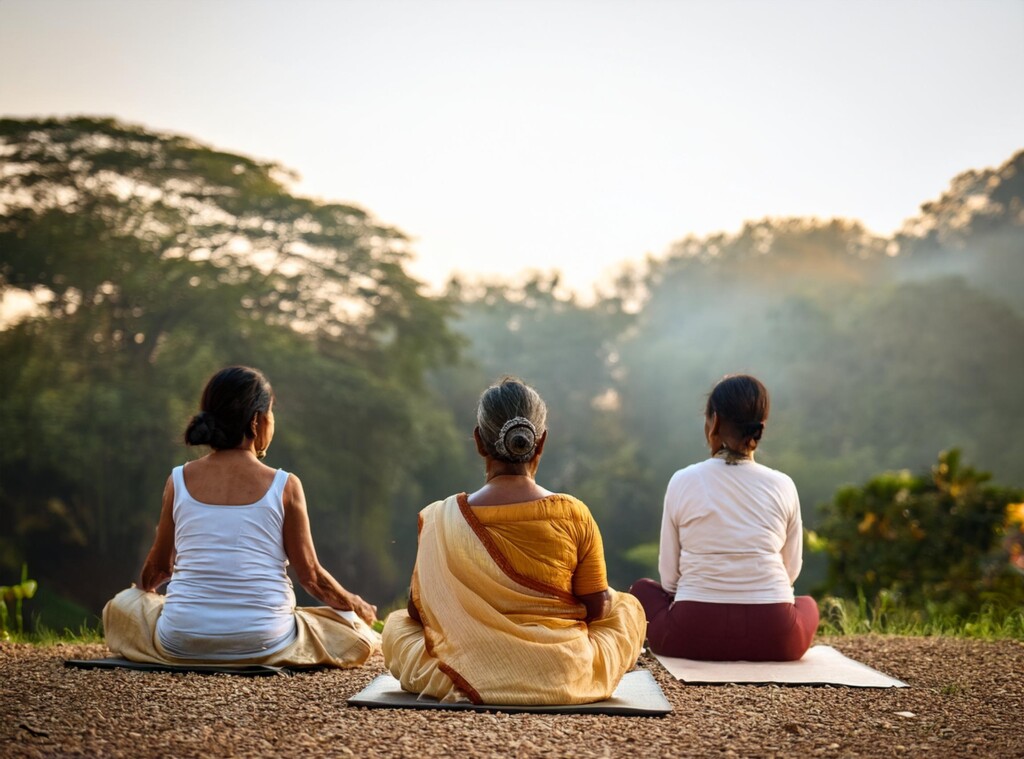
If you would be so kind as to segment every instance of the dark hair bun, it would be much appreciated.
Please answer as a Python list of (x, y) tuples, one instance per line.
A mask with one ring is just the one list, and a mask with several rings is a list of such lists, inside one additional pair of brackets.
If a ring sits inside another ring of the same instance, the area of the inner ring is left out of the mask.
[(750, 438), (756, 441), (760, 440), (765, 426), (764, 422), (759, 421), (757, 422), (749, 422), (743, 425), (741, 431), (744, 438)]
[(188, 445), (206, 445), (216, 450), (230, 449), (239, 446), (246, 437), (253, 438), (252, 423), (257, 413), (267, 414), (273, 402), (273, 392), (269, 383), (261, 372), (250, 367), (232, 366), (221, 370), (212, 376), (204, 389), (200, 403), (201, 411), (192, 418), (184, 432), (184, 442)]
[(218, 429), (214, 416), (202, 410), (192, 418), (185, 432), (185, 440), (188, 445), (208, 445), (214, 447), (220, 447), (224, 437), (223, 431)]

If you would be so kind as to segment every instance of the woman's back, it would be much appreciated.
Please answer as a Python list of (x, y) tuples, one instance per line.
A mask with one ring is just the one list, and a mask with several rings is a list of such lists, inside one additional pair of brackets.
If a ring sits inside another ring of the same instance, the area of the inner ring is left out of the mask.
[[(248, 478), (246, 487), (236, 487), (234, 493), (223, 491), (226, 505), (195, 499), (186, 483), (185, 466), (173, 470), (176, 559), (163, 613), (157, 627), (160, 643), (169, 654), (181, 658), (246, 658), (263, 655), (287, 646), (295, 638), (294, 593), (286, 571), (287, 559), (283, 542), (283, 493), (289, 475), (281, 469), (274, 473), (270, 484), (255, 500), (243, 504), (240, 499), (251, 497), (254, 485), (262, 485), (259, 479)], [(216, 486), (199, 490), (206, 494), (217, 490)]]
[[(113, 653), (134, 661), (159, 663), (242, 661), (278, 666), (359, 666), (379, 645), (379, 637), (368, 626), (376, 620), (376, 608), (343, 587), (317, 560), (301, 480), (262, 463), (276, 430), (273, 388), (260, 370), (244, 366), (229, 366), (212, 375), (203, 389), (199, 409), (184, 430), (183, 441), (187, 446), (208, 446), (210, 453), (172, 471), (164, 485), (157, 531), (136, 585), (120, 592), (103, 607), (104, 638)], [(301, 586), (327, 607), (298, 607), (286, 568), (290, 563)], [(166, 596), (156, 592), (170, 580)]]
[(799, 572), (802, 540), (798, 498), (795, 486), (788, 476), (750, 460), (728, 465), (722, 458), (711, 458), (675, 473), (666, 492), (660, 563), (663, 588), (675, 593), (676, 600), (751, 603), (793, 602), (792, 582)]
[(601, 535), (588, 509), (580, 500), (567, 495), (553, 494), (541, 499), (522, 503), (472, 507), (472, 513), (486, 530), (498, 551), (516, 573), (532, 580), (552, 586), (567, 594), (585, 595), (602, 591), (608, 587)]
[(807, 596), (795, 597), (793, 586), (801, 568), (802, 530), (798, 493), (791, 477), (753, 461), (769, 415), (770, 401), (765, 385), (750, 375), (729, 375), (717, 383), (708, 396), (705, 409), (704, 437), (712, 457), (675, 473), (666, 490), (659, 551), (660, 584), (648, 579), (637, 580), (630, 589), (642, 602), (648, 622), (648, 638), (655, 653), (674, 657), (714, 660), (785, 661), (799, 659), (808, 648), (818, 623), (817, 605)]
[(697, 552), (746, 552), (753, 553), (778, 552), (784, 544), (787, 530), (796, 514), (798, 503), (795, 485), (787, 475), (750, 460), (731, 465), (718, 458), (712, 458), (678, 471), (670, 480), (666, 494), (666, 504), (670, 504), (681, 526), (686, 526), (683, 548)]
[(214, 455), (206, 456), (188, 463), (183, 474), (187, 490), (194, 499), (206, 504), (229, 505), (247, 505), (260, 500), (272, 486), (278, 471), (241, 452), (233, 451), (219, 451)]

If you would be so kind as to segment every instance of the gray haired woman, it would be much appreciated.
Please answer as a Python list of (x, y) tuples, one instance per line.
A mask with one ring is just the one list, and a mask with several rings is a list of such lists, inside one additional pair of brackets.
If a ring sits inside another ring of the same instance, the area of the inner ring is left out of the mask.
[(508, 376), (483, 392), (478, 405), (474, 441), (485, 463), (486, 483), (472, 494), (460, 493), (429, 505), (419, 513), (419, 543), (408, 608), (389, 615), (381, 638), (386, 665), (406, 690), (442, 700), (468, 700), (475, 703), (528, 705), (584, 703), (607, 699), (640, 654), (646, 627), (642, 609), (635, 597), (608, 588), (601, 535), (586, 505), (570, 495), (553, 493), (537, 484), (536, 475), (547, 438), (547, 409), (538, 392), (521, 381)]

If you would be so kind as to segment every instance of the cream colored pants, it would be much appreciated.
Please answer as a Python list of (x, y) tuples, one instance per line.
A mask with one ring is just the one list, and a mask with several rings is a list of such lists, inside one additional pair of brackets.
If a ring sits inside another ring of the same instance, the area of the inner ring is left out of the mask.
[(296, 667), (327, 666), (346, 668), (361, 666), (380, 646), (380, 636), (360, 619), (353, 622), (342, 618), (328, 607), (300, 607), (295, 610), (297, 637), (288, 647), (268, 655), (249, 659), (206, 661), (179, 659), (168, 655), (161, 648), (156, 632), (157, 621), (163, 609), (164, 596), (133, 587), (122, 591), (106, 604), (102, 614), (106, 644), (114, 654), (133, 661), (166, 664), (210, 663), (227, 664), (259, 664)]

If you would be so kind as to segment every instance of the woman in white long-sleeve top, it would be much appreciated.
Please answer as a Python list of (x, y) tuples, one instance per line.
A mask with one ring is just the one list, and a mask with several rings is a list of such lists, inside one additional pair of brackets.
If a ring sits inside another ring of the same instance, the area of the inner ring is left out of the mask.
[(793, 586), (802, 564), (802, 525), (797, 490), (790, 476), (755, 462), (753, 457), (768, 417), (769, 399), (765, 386), (753, 376), (735, 375), (721, 380), (709, 395), (705, 413), (705, 435), (712, 457), (676, 472), (670, 480), (665, 497), (659, 556), (660, 583), (647, 579), (636, 581), (630, 591), (642, 601), (648, 621), (648, 641), (655, 654), (706, 660), (789, 661), (801, 658), (810, 644), (819, 622), (818, 606), (810, 596), (794, 597)]

